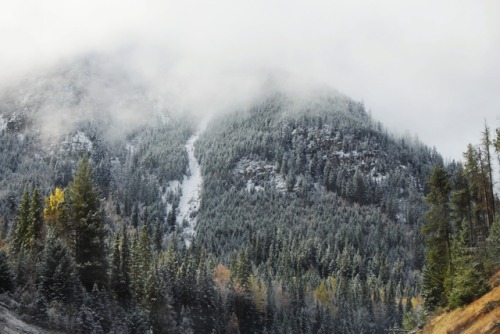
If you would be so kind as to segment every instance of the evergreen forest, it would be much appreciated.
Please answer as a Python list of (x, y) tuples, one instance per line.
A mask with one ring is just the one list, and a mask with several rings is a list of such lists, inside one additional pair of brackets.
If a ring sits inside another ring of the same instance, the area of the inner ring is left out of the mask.
[[(464, 147), (464, 161), (445, 163), (440, 154), (411, 136), (395, 136), (372, 117), (363, 104), (334, 91), (322, 91), (304, 98), (272, 89), (246, 107), (213, 116), (194, 144), (194, 155), (201, 168), (200, 204), (187, 219), (180, 220), (184, 180), (192, 173), (186, 143), (197, 132), (197, 120), (149, 93), (146, 87), (128, 83), (126, 72), (117, 77), (103, 70), (98, 61), (86, 59), (65, 69), (27, 81), (0, 94), (0, 303), (26, 321), (50, 330), (73, 333), (386, 333), (393, 329), (415, 329), (432, 311), (463, 306), (489, 291), (488, 278), (499, 268), (500, 220), (495, 186), (495, 164), (500, 161), (500, 133), (485, 126), (478, 143)], [(130, 107), (143, 113), (140, 120), (121, 124), (114, 111)], [(188, 228), (194, 227), (194, 235), (186, 240)], [(65, 110), (68, 119), (50, 109)]]

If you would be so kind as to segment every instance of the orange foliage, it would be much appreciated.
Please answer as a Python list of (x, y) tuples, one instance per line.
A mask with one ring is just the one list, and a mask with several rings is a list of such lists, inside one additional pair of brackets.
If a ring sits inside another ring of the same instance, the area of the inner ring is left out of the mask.
[(219, 289), (226, 288), (228, 285), (231, 273), (229, 269), (227, 269), (224, 265), (220, 264), (218, 264), (218, 265), (214, 270), (214, 281), (219, 288)]

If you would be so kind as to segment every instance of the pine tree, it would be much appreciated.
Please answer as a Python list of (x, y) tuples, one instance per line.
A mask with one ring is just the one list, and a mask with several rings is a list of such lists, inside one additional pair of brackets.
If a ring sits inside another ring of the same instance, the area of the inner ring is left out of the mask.
[(139, 219), (139, 208), (137, 203), (134, 204), (133, 209), (131, 217), (131, 222), (133, 227), (136, 228), (138, 227)]
[(461, 164), (458, 164), (454, 174), (453, 189), (450, 196), (451, 203), (451, 217), (455, 224), (455, 230), (459, 230), (465, 225), (469, 230), (469, 237), (468, 239), (470, 248), (473, 244), (472, 236), (473, 232), (472, 210), (472, 206), (470, 188), (465, 172)]
[(492, 269), (500, 267), (500, 259), (498, 255), (500, 248), (500, 219), (497, 215), (493, 224), (491, 228), (488, 240), (489, 240), (488, 251), (489, 255), (487, 264), (488, 268), (492, 268)]
[(427, 201), (430, 205), (430, 209), (426, 215), (426, 222), (422, 231), (426, 238), (427, 251), (423, 282), (423, 293), (426, 305), (430, 309), (447, 305), (446, 290), (445, 283), (449, 274), (451, 264), (450, 241), (450, 225), (449, 194), (450, 190), (449, 179), (447, 174), (441, 165), (437, 165), (432, 172), (429, 181), (429, 193), (426, 198)]
[(69, 211), (69, 217), (71, 233), (71, 246), (75, 260), (79, 277), (85, 288), (90, 292), (96, 282), (100, 286), (107, 284), (107, 274), (106, 247), (105, 240), (106, 232), (102, 210), (99, 196), (99, 192), (93, 182), (92, 175), (92, 167), (86, 156), (80, 162), (78, 169), (72, 182), (67, 188), (67, 192)]
[(27, 244), (30, 250), (34, 254), (38, 254), (43, 248), (43, 232), (44, 227), (43, 220), (43, 203), (39, 188), (35, 188), (32, 195), (30, 203), (28, 219), (28, 225), (26, 238)]
[(99, 289), (96, 284), (95, 284), (91, 293), (90, 300), (89, 304), (95, 316), (96, 321), (102, 329), (104, 333), (108, 333), (110, 331), (112, 323), (110, 311), (110, 306), (109, 299), (108, 295), (104, 289)]
[(177, 206), (173, 205), (171, 210), (168, 212), (167, 217), (167, 222), (168, 230), (170, 233), (175, 231), (176, 225), (176, 207)]
[(48, 302), (55, 301), (59, 301), (67, 304), (74, 301), (78, 287), (74, 263), (67, 249), (50, 230), (45, 241), (45, 246), (37, 269), (39, 280), (38, 290)]
[(12, 237), (12, 252), (16, 255), (20, 253), (22, 249), (26, 246), (29, 224), (29, 219), (30, 197), (28, 187), (25, 187), (19, 207), (18, 211), (16, 228)]
[(14, 278), (12, 273), (9, 267), (7, 259), (7, 256), (4, 250), (0, 250), (0, 293), (9, 292), (13, 290), (14, 286)]
[(469, 239), (468, 228), (464, 226), (453, 241), (453, 270), (448, 294), (449, 306), (455, 308), (470, 303), (476, 298), (481, 296), (488, 290), (488, 286), (486, 278), (486, 273), (483, 264), (483, 259), (477, 258), (477, 255), (472, 254), (468, 248)]
[(117, 300), (120, 296), (122, 279), (121, 274), (121, 262), (120, 245), (120, 241), (118, 235), (115, 235), (113, 243), (113, 247), (109, 264), (109, 287), (114, 294), (114, 295)]
[(127, 306), (129, 303), (132, 295), (131, 288), (130, 270), (131, 260), (131, 255), (130, 244), (127, 230), (125, 225), (124, 225), (120, 242), (120, 261), (121, 285), (120, 299), (121, 299), (123, 305)]
[(191, 313), (188, 307), (186, 307), (182, 306), (181, 313), (180, 312), (181, 319), (180, 328), (180, 332), (188, 334), (192, 334), (194, 333), (192, 320)]
[(155, 252), (157, 253), (161, 252), (162, 248), (163, 236), (162, 225), (160, 220), (156, 219), (154, 226), (153, 239), (153, 247)]
[(491, 155), (490, 148), (492, 144), (490, 130), (486, 123), (484, 130), (482, 133), (482, 150), (484, 153), (484, 160), (483, 167), (485, 183), (485, 198), (487, 210), (488, 223), (487, 227), (490, 228), (495, 218), (495, 207), (493, 187), (493, 181), (492, 168)]

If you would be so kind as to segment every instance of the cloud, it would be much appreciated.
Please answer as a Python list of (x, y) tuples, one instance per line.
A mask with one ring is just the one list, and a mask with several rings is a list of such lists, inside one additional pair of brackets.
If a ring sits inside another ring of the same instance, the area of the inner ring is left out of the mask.
[(374, 116), (396, 131), (416, 133), (427, 144), (436, 146), (445, 156), (458, 159), (468, 142), (477, 142), (484, 118), (494, 127), (498, 125), (500, 80), (499, 56), (500, 24), (496, 17), (500, 7), (497, 1), (489, 0), (473, 2), (463, 0), (423, 1), (406, 2), (393, 0), (371, 1), (367, 0), (341, 1), (222, 0), (218, 1), (146, 1), (116, 0), (101, 1), (51, 0), (42, 2), (25, 0), (3, 4), (0, 13), (0, 39), (3, 43), (0, 58), (0, 77), (7, 79), (90, 51), (123, 53), (130, 60), (129, 65), (155, 88), (177, 97), (180, 106), (195, 109), (224, 109), (251, 99), (260, 89), (271, 73), (289, 73), (282, 78), (294, 77), (296, 82), (315, 82), (333, 87), (358, 100), (363, 100)]

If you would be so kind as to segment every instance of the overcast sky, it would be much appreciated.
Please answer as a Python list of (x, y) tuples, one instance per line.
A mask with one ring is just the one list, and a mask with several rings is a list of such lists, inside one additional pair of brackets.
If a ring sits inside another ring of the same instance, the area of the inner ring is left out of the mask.
[(184, 93), (187, 100), (212, 103), (214, 108), (226, 98), (252, 90), (264, 74), (270, 72), (292, 73), (295, 78), (328, 85), (358, 100), (362, 100), (375, 118), (397, 132), (415, 134), (425, 143), (438, 149), (446, 158), (459, 159), (468, 142), (477, 143), (485, 120), (493, 129), (500, 125), (500, 0), (423, 0), (415, 1), (385, 0), (317, 1), (239, 0), (207, 1), (54, 0), (6, 1), (0, 2), (0, 75), (3, 84), (18, 75), (28, 73), (37, 67), (56, 63), (62, 59), (92, 51), (103, 52), (126, 47), (151, 50), (138, 54), (135, 65), (152, 78), (158, 67), (168, 75), (166, 86)]

